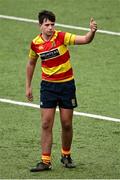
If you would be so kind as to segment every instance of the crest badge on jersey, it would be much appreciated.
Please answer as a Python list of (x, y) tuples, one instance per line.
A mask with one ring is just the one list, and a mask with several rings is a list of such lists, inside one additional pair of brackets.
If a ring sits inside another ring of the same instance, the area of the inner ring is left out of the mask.
[(43, 50), (44, 48), (41, 44), (38, 48), (39, 50)]
[(57, 46), (56, 45), (55, 41), (54, 40), (52, 43), (52, 48)]

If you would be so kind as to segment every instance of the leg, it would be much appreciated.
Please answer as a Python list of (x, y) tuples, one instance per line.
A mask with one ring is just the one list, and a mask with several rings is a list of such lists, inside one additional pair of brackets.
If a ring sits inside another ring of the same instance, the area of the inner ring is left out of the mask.
[(61, 108), (60, 111), (61, 122), (62, 128), (62, 152), (61, 161), (64, 166), (64, 167), (69, 168), (74, 168), (76, 167), (71, 158), (70, 151), (72, 142), (73, 132), (72, 123), (73, 113), (73, 109), (67, 109)]
[(29, 171), (33, 172), (37, 172), (47, 170), (51, 170), (51, 159), (50, 155), (51, 156), (52, 140), (53, 139), (52, 134), (52, 129), (54, 121), (55, 112), (55, 108), (41, 108), (41, 121), (42, 119), (41, 126), (41, 139), (42, 155), (42, 161), (39, 163), (37, 163), (36, 167), (33, 168)]
[(60, 108), (60, 116), (62, 128), (62, 136), (61, 134), (62, 142), (62, 148), (68, 150), (70, 150), (72, 141), (73, 133), (72, 123), (73, 113), (73, 109), (68, 109)]
[(52, 142), (53, 138), (52, 133), (52, 129), (54, 121), (55, 112), (55, 108), (41, 108), (41, 118), (42, 122), (41, 129), (42, 127), (41, 138), (42, 154), (49, 154), (49, 155), (51, 154)]

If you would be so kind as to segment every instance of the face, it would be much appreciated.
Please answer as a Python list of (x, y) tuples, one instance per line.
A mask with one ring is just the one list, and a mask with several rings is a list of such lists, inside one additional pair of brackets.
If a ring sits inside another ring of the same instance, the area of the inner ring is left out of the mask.
[(41, 28), (42, 34), (43, 34), (47, 36), (49, 36), (53, 35), (53, 33), (55, 29), (55, 22), (51, 22), (50, 20), (46, 19), (45, 18), (43, 22), (40, 26), (40, 30)]

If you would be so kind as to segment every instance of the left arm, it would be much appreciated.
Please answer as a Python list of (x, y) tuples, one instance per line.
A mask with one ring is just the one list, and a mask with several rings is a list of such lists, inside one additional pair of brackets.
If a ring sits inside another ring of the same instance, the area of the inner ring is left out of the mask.
[(97, 30), (97, 25), (93, 18), (91, 18), (90, 23), (90, 30), (87, 34), (82, 36), (78, 35), (77, 35), (75, 39), (75, 44), (77, 45), (81, 45), (79, 44), (83, 45), (81, 44), (87, 44), (91, 42), (94, 38), (95, 34)]

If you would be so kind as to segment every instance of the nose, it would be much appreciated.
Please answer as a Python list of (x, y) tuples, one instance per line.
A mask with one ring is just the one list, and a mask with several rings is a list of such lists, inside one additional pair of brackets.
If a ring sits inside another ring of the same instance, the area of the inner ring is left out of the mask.
[(49, 29), (51, 30), (52, 29), (52, 25), (49, 25)]

